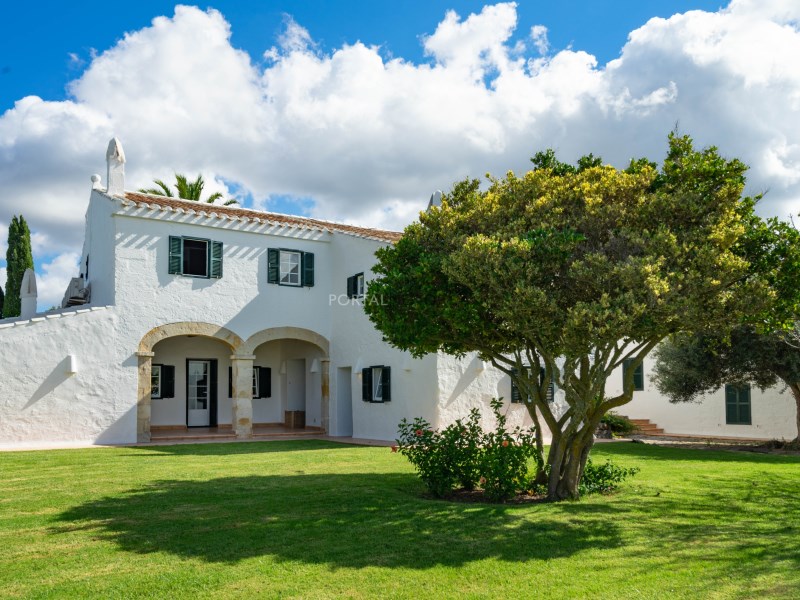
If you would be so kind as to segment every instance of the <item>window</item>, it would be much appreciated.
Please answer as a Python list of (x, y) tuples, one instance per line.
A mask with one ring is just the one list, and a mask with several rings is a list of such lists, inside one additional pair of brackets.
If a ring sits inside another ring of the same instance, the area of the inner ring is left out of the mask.
[(387, 402), (391, 400), (391, 369), (387, 366), (372, 366), (362, 370), (362, 400), (377, 403)]
[[(253, 366), (252, 393), (252, 398), (271, 398), (271, 368), (258, 366)], [(232, 367), (228, 367), (228, 397), (233, 398), (233, 384)]]
[(161, 398), (161, 365), (152, 365), (151, 370), (151, 398)]
[(216, 278), (222, 278), (223, 243), (205, 239), (169, 236), (169, 273), (193, 277)]
[(269, 248), (268, 253), (268, 283), (286, 286), (303, 287), (314, 287), (314, 253), (293, 250)]
[(364, 273), (360, 273), (347, 278), (347, 294), (348, 298), (363, 298), (365, 294), (365, 288)]
[[(634, 371), (633, 378), (633, 391), (644, 391), (644, 382), (643, 363), (640, 363)], [(632, 359), (625, 359), (623, 362), (623, 387), (628, 370), (629, 370)]]
[(739, 425), (752, 425), (751, 408), (750, 387), (746, 385), (744, 386), (726, 385), (725, 389), (726, 409), (726, 424)]
[(175, 367), (171, 365), (153, 364), (151, 368), (151, 398), (155, 399), (174, 398), (174, 377)]
[[(520, 391), (513, 379), (511, 380), (511, 403), (522, 403), (522, 396)], [(546, 400), (549, 404), (554, 401), (555, 386), (552, 380), (547, 387), (546, 396)], [(540, 376), (539, 381), (540, 385), (544, 381), (545, 375), (545, 369), (540, 367)], [(527, 402), (531, 402), (530, 396), (527, 397)], [(515, 374), (518, 370), (514, 368), (512, 370)], [(530, 374), (530, 367), (525, 367)]]

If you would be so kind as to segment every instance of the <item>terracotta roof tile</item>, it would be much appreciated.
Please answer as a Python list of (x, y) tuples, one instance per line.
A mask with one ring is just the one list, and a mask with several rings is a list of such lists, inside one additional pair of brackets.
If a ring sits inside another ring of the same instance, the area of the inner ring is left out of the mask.
[(327, 231), (332, 231), (389, 242), (396, 242), (402, 237), (402, 233), (398, 232), (357, 226), (304, 217), (234, 207), (203, 203), (137, 192), (124, 192), (124, 199), (139, 203), (153, 204), (167, 208), (212, 212), (221, 215), (259, 219), (274, 223), (292, 226), (316, 228)]

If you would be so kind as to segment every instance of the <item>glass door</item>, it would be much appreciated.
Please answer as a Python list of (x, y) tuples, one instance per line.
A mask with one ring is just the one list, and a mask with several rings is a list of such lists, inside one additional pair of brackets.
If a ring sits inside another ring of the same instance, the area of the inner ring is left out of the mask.
[(189, 360), (187, 370), (188, 385), (187, 404), (187, 425), (191, 427), (196, 426), (210, 426), (210, 361), (196, 360)]

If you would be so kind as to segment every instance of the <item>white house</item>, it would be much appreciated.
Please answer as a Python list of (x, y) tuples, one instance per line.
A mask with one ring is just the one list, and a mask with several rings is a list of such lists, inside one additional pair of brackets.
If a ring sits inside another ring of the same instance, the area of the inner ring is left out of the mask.
[[(124, 190), (125, 157), (118, 140), (112, 140), (107, 151), (107, 190), (96, 175), (87, 212), (80, 276), (72, 281), (61, 310), (26, 318), (0, 320), (0, 444), (7, 446), (82, 443), (122, 444), (148, 441), (155, 430), (201, 427), (247, 439), (265, 426), (287, 423), (343, 436), (393, 440), (400, 420), (421, 415), (439, 427), (480, 404), (488, 416), (488, 402), (494, 396), (510, 397), (510, 380), (473, 357), (457, 360), (445, 355), (430, 355), (418, 361), (386, 344), (367, 318), (360, 300), (378, 249), (399, 239), (399, 233), (298, 217), (141, 194)], [(511, 422), (522, 423), (528, 418), (523, 405), (510, 406)]]
[[(196, 428), (245, 439), (282, 424), (341, 436), (393, 440), (401, 418), (424, 417), (438, 428), (479, 406), (489, 422), (488, 402), (494, 397), (512, 398), (509, 378), (472, 355), (460, 360), (440, 353), (417, 360), (387, 345), (364, 314), (361, 299), (379, 248), (400, 239), (399, 233), (293, 216), (153, 196), (125, 190), (125, 156), (117, 139), (110, 142), (107, 154), (107, 188), (94, 176), (86, 223), (80, 275), (71, 282), (61, 310), (0, 321), (0, 447), (84, 444), (123, 444), (150, 441), (153, 432)], [(644, 373), (642, 390), (619, 412), (653, 421), (668, 432), (749, 437), (793, 437), (793, 402), (788, 394), (765, 401), (753, 391), (750, 424), (726, 425), (725, 397), (698, 405), (672, 406), (653, 391)], [(518, 403), (507, 403), (509, 425), (530, 423), (525, 407)], [(26, 294), (35, 298), (35, 280), (29, 276)], [(609, 382), (609, 393), (621, 383), (621, 376)], [(563, 401), (563, 392), (555, 390), (555, 402)]]

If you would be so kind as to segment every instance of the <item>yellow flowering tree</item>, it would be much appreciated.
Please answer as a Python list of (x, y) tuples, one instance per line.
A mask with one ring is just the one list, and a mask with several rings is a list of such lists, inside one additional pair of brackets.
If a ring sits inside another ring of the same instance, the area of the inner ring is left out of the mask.
[[(503, 179), (490, 178), (488, 189), (482, 190), (477, 179), (458, 182), (444, 198), (441, 208), (434, 207), (406, 228), (401, 241), (378, 252), (377, 279), (370, 284), (364, 309), (388, 342), (417, 356), (440, 351), (456, 355), (475, 351), (513, 378), (539, 431), (537, 443), (542, 448), (542, 424), (553, 435), (546, 463), (537, 476), (551, 499), (576, 498), (597, 425), (604, 414), (632, 400), (634, 368), (666, 337), (677, 332), (731, 327), (749, 318), (765, 323), (765, 314), (778, 326), (792, 310), (796, 301), (785, 297), (780, 315), (776, 313), (775, 281), (788, 276), (771, 256), (776, 238), (763, 235), (766, 224), (753, 214), (755, 200), (743, 197), (745, 164), (722, 158), (714, 148), (696, 151), (690, 137), (670, 135), (668, 154), (659, 172), (648, 160), (633, 161), (625, 171), (602, 165), (595, 156), (583, 157), (576, 168), (557, 161), (551, 151), (535, 155), (533, 170), (520, 177), (510, 173)], [(608, 397), (605, 392), (607, 377), (626, 360), (631, 361), (621, 394)], [(546, 398), (551, 381), (565, 391), (566, 405), (558, 408)]]

